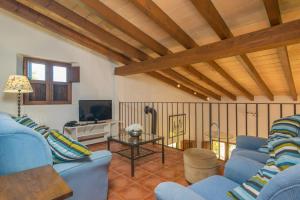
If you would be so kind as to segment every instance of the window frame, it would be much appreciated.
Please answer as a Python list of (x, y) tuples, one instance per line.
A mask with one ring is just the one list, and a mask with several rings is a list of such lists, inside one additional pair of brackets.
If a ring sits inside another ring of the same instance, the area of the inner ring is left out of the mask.
[[(46, 100), (44, 101), (40, 101), (30, 100), (29, 98), (29, 94), (23, 94), (23, 104), (26, 105), (46, 105), (67, 104), (72, 104), (72, 83), (70, 80), (71, 70), (72, 64), (68, 63), (57, 61), (43, 59), (30, 57), (23, 57), (23, 74), (28, 77), (28, 63), (31, 62), (43, 64), (45, 64), (45, 81), (37, 80), (30, 80), (29, 79), (30, 83), (45, 84), (46, 86)], [(66, 85), (68, 90), (67, 95), (67, 100), (63, 101), (57, 101), (53, 100), (53, 94), (54, 86), (56, 85)], [(67, 82), (54, 82), (53, 79), (53, 67), (55, 66), (66, 67), (67, 71)]]

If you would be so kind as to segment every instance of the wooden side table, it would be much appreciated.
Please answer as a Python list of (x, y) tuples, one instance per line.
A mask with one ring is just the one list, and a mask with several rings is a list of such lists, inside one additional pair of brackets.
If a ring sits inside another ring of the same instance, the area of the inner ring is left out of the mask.
[(72, 196), (73, 194), (72, 190), (67, 184), (52, 167), (51, 165), (36, 168), (13, 174), (5, 176), (0, 176), (0, 200), (14, 200), (18, 199), (27, 200), (60, 200), (65, 199)]

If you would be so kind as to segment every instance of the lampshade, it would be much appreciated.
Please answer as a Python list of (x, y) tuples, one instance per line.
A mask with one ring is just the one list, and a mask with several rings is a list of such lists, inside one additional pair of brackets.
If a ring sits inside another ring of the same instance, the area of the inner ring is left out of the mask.
[(5, 93), (29, 93), (33, 92), (33, 90), (27, 77), (22, 75), (10, 75), (7, 82), (6, 83), (4, 90)]

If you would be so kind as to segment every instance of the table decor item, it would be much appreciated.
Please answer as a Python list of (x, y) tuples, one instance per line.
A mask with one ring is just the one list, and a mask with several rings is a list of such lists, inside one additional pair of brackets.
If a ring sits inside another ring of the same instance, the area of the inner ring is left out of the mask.
[(125, 131), (132, 137), (138, 137), (142, 134), (143, 130), (143, 127), (139, 124), (133, 124), (129, 125), (128, 127), (126, 127)]

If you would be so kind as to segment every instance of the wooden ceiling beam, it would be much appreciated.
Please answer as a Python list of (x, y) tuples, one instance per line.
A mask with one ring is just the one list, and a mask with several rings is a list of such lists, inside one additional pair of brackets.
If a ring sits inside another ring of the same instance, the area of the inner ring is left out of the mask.
[[(96, 52), (106, 56), (111, 59), (119, 62), (124, 64), (128, 64), (133, 62), (131, 59), (102, 45), (91, 39), (90, 39), (83, 35), (41, 14), (36, 11), (21, 4), (15, 1), (9, 0), (0, 0), (0, 8), (1, 8), (26, 20), (34, 24), (38, 25), (47, 30), (53, 33), (58, 34), (63, 37), (81, 45)], [(156, 72), (152, 72), (148, 75), (153, 77), (164, 82), (173, 87), (176, 86), (173, 80), (166, 77)], [(200, 98), (207, 101), (207, 96), (197, 93), (191, 89), (183, 85), (179, 89), (189, 94)]]
[(234, 56), (252, 52), (275, 48), (286, 45), (293, 44), (300, 42), (300, 20), (297, 20), (289, 22), (280, 25), (249, 33), (213, 43), (198, 47), (197, 47), (180, 52), (153, 59), (116, 68), (115, 74), (120, 75), (127, 75), (141, 73), (158, 70), (166, 69), (172, 66), (185, 66), (191, 64), (202, 62), (206, 62), (221, 58)]
[(243, 87), (234, 79), (221, 67), (214, 61), (210, 61), (207, 63), (209, 63), (211, 67), (212, 67), (220, 74), (226, 79), (233, 85), (237, 88), (249, 99), (253, 101), (254, 99), (254, 95), (249, 92)]
[(103, 45), (94, 41), (94, 40), (90, 39), (79, 33), (78, 33), (67, 27), (58, 23), (51, 19), (42, 15), (35, 11), (15, 1), (7, 0), (0, 0), (0, 7), (7, 11), (16, 15), (30, 22), (40, 26), (52, 32), (79, 44), (96, 52), (106, 56), (110, 59), (117, 61), (124, 64), (128, 64), (131, 63), (131, 59), (119, 53), (114, 51)]
[[(202, 16), (208, 23), (222, 40), (234, 37), (232, 33), (222, 17), (211, 1), (212, 0), (191, 0), (194, 5), (199, 12)], [(244, 67), (250, 76), (256, 83), (259, 87), (266, 95), (269, 99), (273, 101), (274, 100), (274, 96), (271, 91), (262, 78), (250, 60), (247, 55), (243, 54), (240, 57), (240, 61), (241, 61)]]
[(139, 29), (134, 25), (112, 10), (99, 0), (81, 0), (82, 4), (83, 3), (91, 9), (95, 11), (95, 13), (99, 15), (103, 18), (108, 22), (112, 24), (133, 38), (154, 51), (155, 52), (160, 55), (165, 55), (171, 52), (165, 47), (148, 35)]
[[(287, 48), (285, 45), (284, 47), (280, 47), (277, 49), (281, 63), (284, 74), (289, 88), (290, 94), (292, 96), (293, 100), (297, 101), (298, 97), (297, 91), (296, 89), (292, 71)], [(269, 20), (271, 26), (275, 26), (281, 24), (282, 20), (279, 5), (278, 0), (264, 0), (264, 3)]]
[(179, 84), (175, 81), (166, 77), (161, 74), (157, 72), (148, 72), (147, 74), (163, 82), (167, 83), (167, 84), (177, 88), (183, 91), (194, 95), (195, 96), (196, 96), (204, 100), (207, 100), (210, 99), (206, 96), (202, 94), (196, 92), (188, 87), (187, 87), (183, 85), (177, 85)]
[[(85, 5), (94, 10), (98, 14), (106, 20), (115, 26), (119, 29), (132, 37), (136, 40), (147, 46), (155, 51), (160, 55), (165, 55), (171, 53), (168, 49), (146, 34), (140, 30), (135, 26), (119, 15), (113, 11), (108, 7), (101, 2), (97, 0), (81, 0)], [(199, 90), (198, 92), (204, 93), (218, 100), (222, 99), (219, 95), (195, 82), (189, 80), (189, 79), (173, 70), (167, 69), (163, 72), (173, 77), (174, 79)], [(151, 58), (147, 55), (145, 55), (147, 59)], [(40, 0), (32, 0), (35, 1), (42, 1)]]
[(190, 38), (188, 34), (183, 31), (177, 24), (172, 23), (171, 24), (169, 20), (164, 20), (170, 17), (166, 14), (167, 13), (162, 12), (160, 8), (151, 0), (131, 0), (132, 3), (141, 10), (158, 24), (165, 29), (168, 33), (182, 44), (188, 49), (192, 48), (197, 46), (193, 39)]
[[(167, 15), (151, 0), (133, 0), (132, 2), (141, 10), (147, 15), (156, 23), (167, 32), (174, 38), (182, 45), (186, 48), (189, 49), (193, 47), (199, 47), (195, 41), (178, 25)], [(223, 77), (228, 80), (231, 84), (232, 83), (231, 79), (233, 78), (228, 74), (226, 74), (228, 75)], [(236, 87), (236, 84), (238, 84), (238, 89), (243, 88), (242, 92), (247, 90), (246, 89), (242, 87), (239, 83), (235, 82), (237, 83), (232, 86)], [(247, 96), (249, 92), (247, 91), (246, 96)], [(218, 64), (214, 62), (216, 65)], [(223, 76), (222, 73), (221, 76)]]
[(72, 11), (58, 3), (52, 0), (27, 0), (28, 2), (36, 4), (43, 8), (48, 10), (65, 19), (66, 19), (76, 25), (88, 31), (94, 35), (97, 38), (106, 44), (108, 44), (117, 49), (121, 51), (121, 52), (129, 57), (145, 60), (147, 59), (147, 57), (142, 51), (137, 49), (124, 41), (113, 35), (96, 25)]
[(201, 91), (206, 94), (207, 94), (215, 99), (220, 100), (221, 100), (221, 96), (199, 85), (195, 82), (183, 76), (174, 70), (170, 69), (172, 70), (166, 69), (168, 70), (162, 70), (162, 72), (184, 83), (187, 83), (194, 88), (195, 88), (200, 91)]
[(236, 100), (237, 98), (236, 96), (215, 82), (208, 78), (203, 74), (190, 65), (186, 67), (183, 69), (191, 75), (193, 75), (199, 79), (199, 80), (204, 82), (218, 90), (233, 100)]

